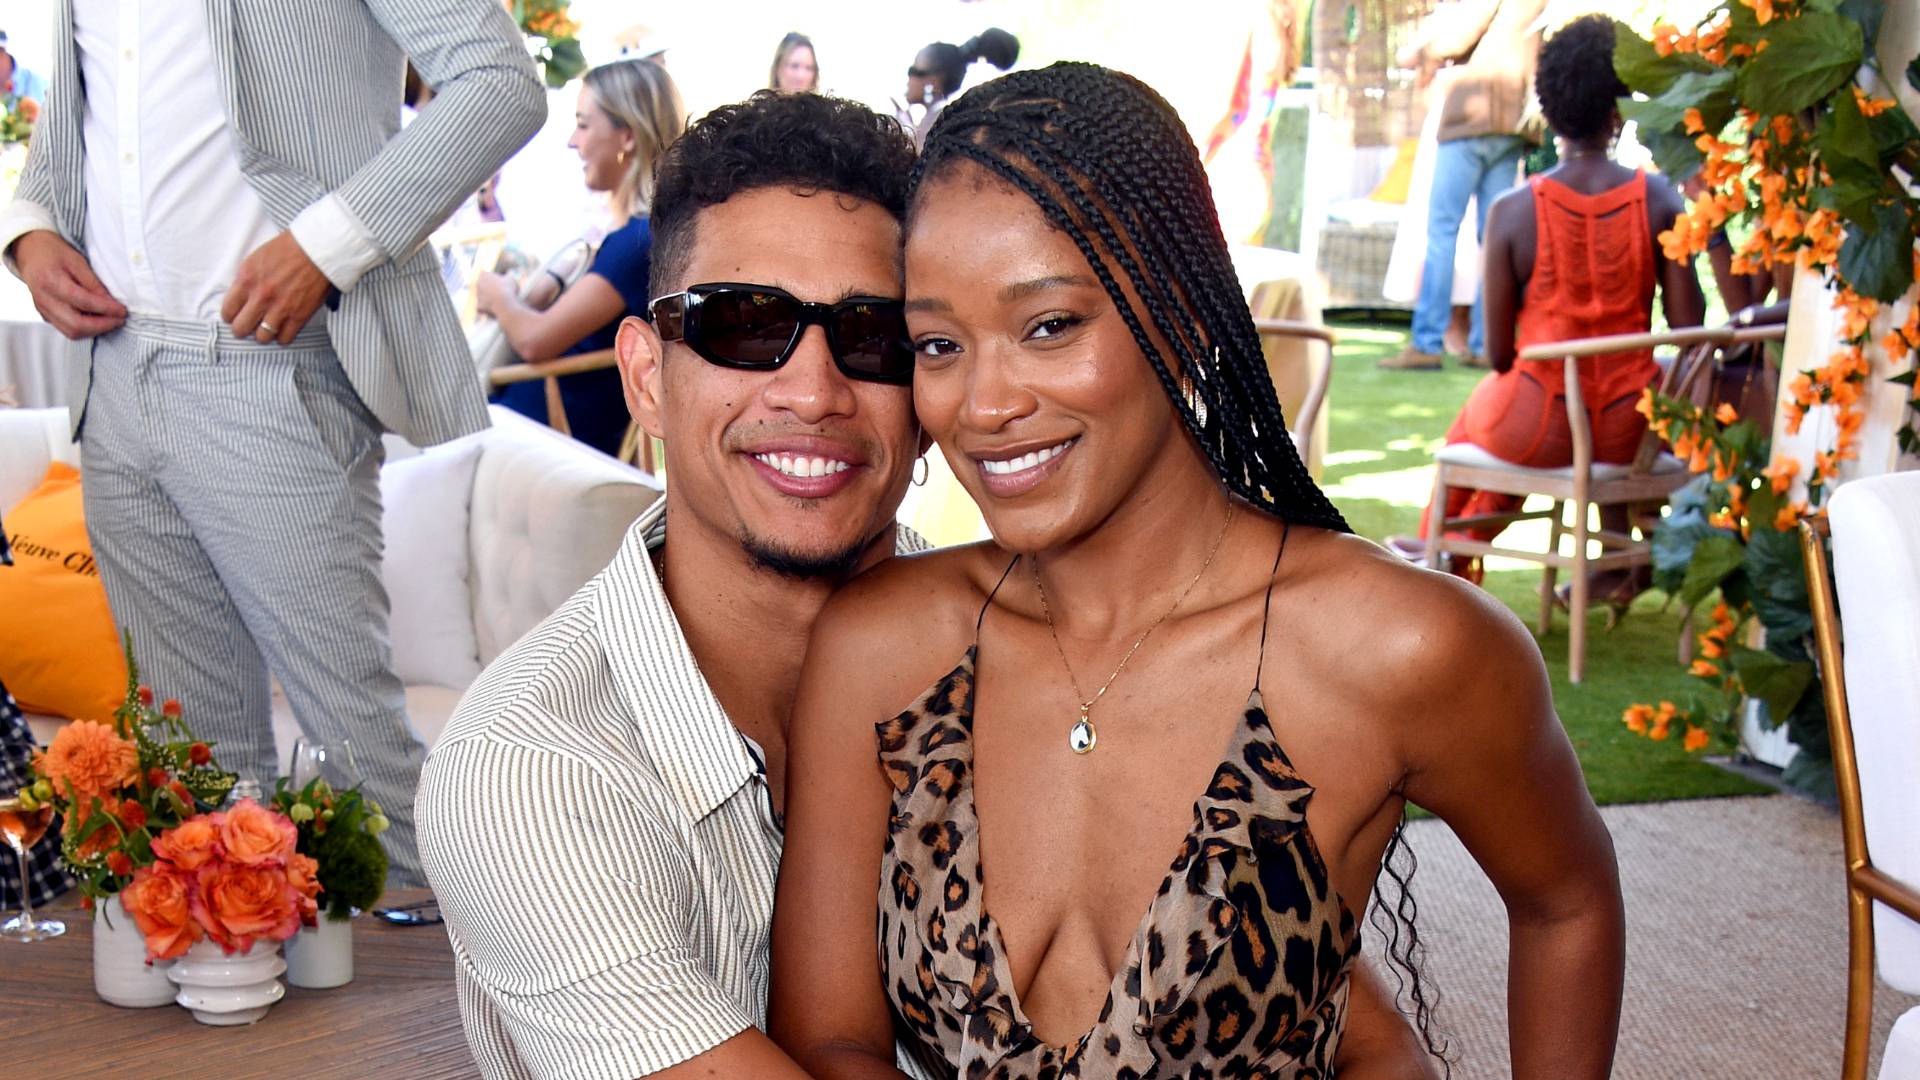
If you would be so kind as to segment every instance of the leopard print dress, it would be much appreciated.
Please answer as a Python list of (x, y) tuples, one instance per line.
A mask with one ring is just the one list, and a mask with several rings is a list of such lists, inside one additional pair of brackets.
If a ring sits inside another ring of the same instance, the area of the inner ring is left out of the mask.
[(1036, 1039), (1017, 999), (998, 928), (986, 910), (971, 774), (976, 644), (955, 669), (897, 717), (877, 725), (882, 763), (894, 791), (879, 890), (879, 949), (888, 993), (901, 1025), (969, 1080), (1244, 1078), (1299, 1080), (1330, 1077), (1345, 1018), (1350, 968), (1361, 947), (1355, 919), (1334, 888), (1304, 818), (1313, 789), (1295, 771), (1273, 736), (1257, 687), (1206, 792), (1195, 802), (1193, 826), (1144, 915), (1092, 1031), (1061, 1047)]

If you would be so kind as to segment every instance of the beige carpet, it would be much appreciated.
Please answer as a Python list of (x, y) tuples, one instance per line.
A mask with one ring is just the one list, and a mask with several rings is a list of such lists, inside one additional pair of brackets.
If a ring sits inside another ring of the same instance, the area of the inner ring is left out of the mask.
[[(1603, 808), (1620, 860), (1628, 923), (1626, 993), (1614, 1076), (1620, 1080), (1682, 1080), (1686, 1078), (1838, 1078), (1843, 1033), (1847, 941), (1838, 814), (1794, 797), (1783, 795)], [(1423, 941), (1429, 942), (1429, 970), (1443, 993), (1438, 1020), (1456, 1047), (1455, 1078), (1509, 1077), (1506, 1021), (1506, 916), (1497, 895), (1451, 831), (1439, 821), (1423, 821), (1408, 828), (1420, 862), (1415, 880)], [(1881, 986), (1876, 992), (1875, 1033), (1869, 1077), (1877, 1072), (1880, 1047), (1895, 1018), (1919, 1002)], [(1368, 954), (1383, 956), (1378, 940), (1368, 940)]]

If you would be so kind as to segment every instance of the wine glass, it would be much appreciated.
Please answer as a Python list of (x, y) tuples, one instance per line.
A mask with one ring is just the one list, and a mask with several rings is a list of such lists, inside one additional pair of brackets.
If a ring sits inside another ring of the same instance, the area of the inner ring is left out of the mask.
[(317, 777), (322, 779), (336, 791), (345, 791), (358, 786), (363, 780), (355, 759), (350, 741), (345, 739), (329, 741), (302, 736), (295, 741), (289, 773), (291, 787), (297, 792)]
[(16, 856), (20, 868), (22, 909), (20, 914), (0, 926), (0, 936), (10, 940), (29, 943), (47, 940), (62, 935), (67, 927), (57, 920), (36, 920), (31, 909), (32, 884), (28, 864), (28, 851), (46, 834), (53, 817), (52, 805), (42, 805), (30, 810), (23, 807), (17, 794), (0, 797), (0, 832)]

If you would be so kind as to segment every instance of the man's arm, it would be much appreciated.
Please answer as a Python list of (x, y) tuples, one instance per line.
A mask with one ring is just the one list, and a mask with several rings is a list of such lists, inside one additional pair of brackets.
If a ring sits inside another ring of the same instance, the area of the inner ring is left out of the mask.
[(519, 31), (501, 6), (488, 0), (367, 0), (374, 16), (436, 92), (433, 103), (337, 189), (302, 211), (284, 232), (249, 255), (239, 267), (220, 313), (236, 335), (289, 343), (323, 302), (329, 287), (347, 292), (373, 267), (410, 256), (445, 218), (538, 130), (546, 116), (545, 97)]
[[(375, 17), (435, 92), (433, 102), (329, 197), (303, 213), (342, 218), (362, 230), (379, 252), (379, 261), (397, 261), (414, 253), (439, 224), (536, 133), (546, 118), (545, 93), (519, 30), (497, 0), (366, 0)], [(353, 283), (333, 282), (344, 291)]]
[(587, 762), (518, 740), (475, 738), (438, 746), (428, 760), (416, 805), (422, 858), (463, 970), (462, 1013), (476, 1060), (491, 1077), (557, 1074), (604, 1078), (746, 1076), (805, 1080), (755, 1027), (747, 1003), (732, 999), (700, 959), (689, 912), (696, 910), (699, 885), (681, 832)]
[(54, 181), (51, 157), (43, 141), (58, 119), (53, 112), (55, 102), (47, 102), (40, 116), (13, 200), (0, 214), (0, 254), (9, 269), (27, 285), (42, 318), (70, 339), (98, 336), (124, 323), (127, 309), (100, 284), (85, 256), (60, 234), (54, 212)]

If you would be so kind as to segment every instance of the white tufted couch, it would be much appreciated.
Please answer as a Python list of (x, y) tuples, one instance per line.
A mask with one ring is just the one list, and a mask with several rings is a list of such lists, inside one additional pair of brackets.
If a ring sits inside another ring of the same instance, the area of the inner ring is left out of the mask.
[[(409, 719), (420, 739), (431, 746), (468, 683), (482, 668), (557, 607), (610, 560), (631, 522), (661, 495), (658, 480), (516, 414), (494, 406), (491, 429), (423, 452), (389, 436), (383, 480), (387, 585), (392, 599), (395, 667), (405, 684)], [(0, 410), (0, 510), (8, 509), (37, 485), (54, 459), (80, 466), (79, 448), (68, 441), (66, 409)], [(298, 733), (290, 710), (276, 687), (274, 723), (282, 763)], [(29, 714), (29, 722), (44, 745), (62, 720)]]

